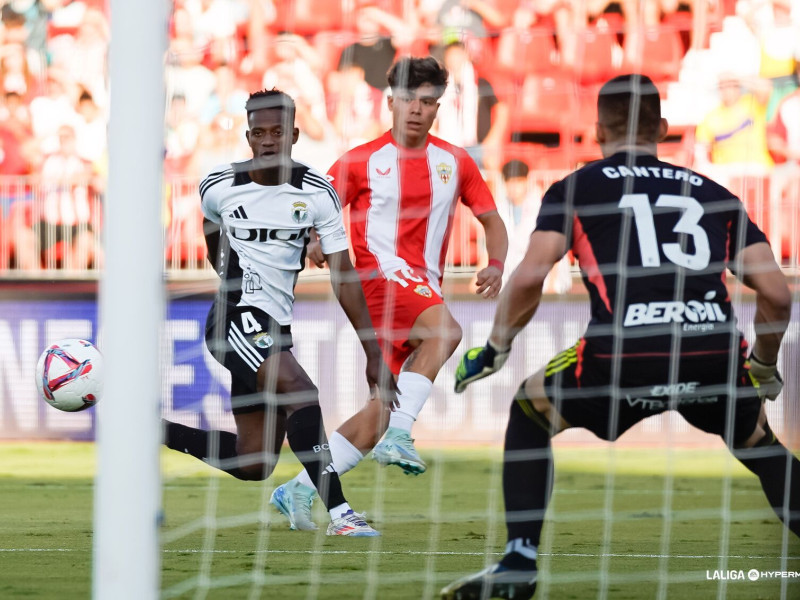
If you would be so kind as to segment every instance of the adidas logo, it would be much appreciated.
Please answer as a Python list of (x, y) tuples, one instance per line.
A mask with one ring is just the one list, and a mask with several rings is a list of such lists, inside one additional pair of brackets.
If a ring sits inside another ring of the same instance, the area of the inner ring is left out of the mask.
[(229, 217), (232, 218), (247, 219), (248, 217), (245, 211), (243, 206), (240, 205), (238, 208), (229, 214)]

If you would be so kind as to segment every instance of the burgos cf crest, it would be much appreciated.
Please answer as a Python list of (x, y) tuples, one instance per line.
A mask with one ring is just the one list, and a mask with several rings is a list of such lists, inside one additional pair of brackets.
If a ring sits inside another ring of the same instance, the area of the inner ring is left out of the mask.
[(452, 166), (444, 163), (440, 163), (436, 168), (438, 174), (443, 183), (446, 184), (448, 183), (452, 176), (453, 171)]
[(257, 333), (253, 338), (253, 342), (258, 348), (266, 349), (272, 346), (274, 342), (272, 337), (267, 333)]
[(292, 217), (295, 222), (300, 223), (306, 220), (307, 216), (308, 209), (306, 203), (301, 201), (297, 201), (292, 204)]
[(428, 286), (419, 284), (415, 287), (414, 292), (417, 294), (426, 298), (432, 298), (432, 291)]

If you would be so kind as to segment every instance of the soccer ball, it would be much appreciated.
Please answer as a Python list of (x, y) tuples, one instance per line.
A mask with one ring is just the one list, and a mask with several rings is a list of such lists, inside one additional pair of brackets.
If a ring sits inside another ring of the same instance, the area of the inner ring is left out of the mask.
[(80, 339), (65, 339), (52, 344), (41, 354), (36, 367), (36, 384), (40, 393), (48, 404), (62, 411), (73, 412), (84, 410), (96, 404), (101, 397), (102, 389), (103, 359), (97, 348), (88, 341)]

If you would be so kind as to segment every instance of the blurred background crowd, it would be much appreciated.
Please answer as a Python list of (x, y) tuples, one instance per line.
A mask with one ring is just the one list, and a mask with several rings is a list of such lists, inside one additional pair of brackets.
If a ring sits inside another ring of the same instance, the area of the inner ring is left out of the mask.
[[(640, 71), (658, 84), (671, 130), (660, 150), (664, 158), (718, 178), (743, 197), (753, 217), (771, 237), (776, 254), (787, 266), (797, 268), (800, 201), (800, 0), (435, 0), (175, 0), (172, 5), (165, 69), (165, 266), (173, 276), (195, 276), (204, 267), (197, 180), (213, 166), (248, 156), (244, 102), (252, 90), (277, 87), (294, 96), (301, 135), (293, 156), (324, 172), (343, 151), (379, 135), (391, 125), (386, 106), (385, 73), (398, 54), (435, 55), (451, 73), (433, 133), (468, 149), (494, 190), (512, 240), (527, 240), (545, 187), (578, 165), (601, 156), (593, 135), (596, 91), (602, 82), (622, 72)], [(99, 241), (107, 157), (109, 11), (107, 0), (5, 0), (0, 17), (0, 275), (41, 277), (42, 272), (94, 277), (103, 264)], [(451, 268), (472, 268), (481, 261), (477, 232), (467, 216), (460, 212), (448, 262)]]

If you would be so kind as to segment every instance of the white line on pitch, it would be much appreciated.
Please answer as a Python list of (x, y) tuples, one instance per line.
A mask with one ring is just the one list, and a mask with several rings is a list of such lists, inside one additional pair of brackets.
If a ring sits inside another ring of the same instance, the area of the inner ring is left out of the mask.
[[(197, 553), (220, 554), (228, 554), (249, 553), (319, 555), (365, 555), (369, 554), (392, 555), (414, 555), (427, 556), (431, 555), (464, 556), (503, 555), (503, 552), (481, 552), (434, 551), (348, 550), (292, 550), (270, 549), (253, 551), (249, 550), (161, 549), (165, 553), (180, 553), (193, 554)], [(654, 558), (689, 559), (749, 559), (800, 560), (800, 556), (790, 556), (786, 557), (758, 555), (687, 555), (679, 554), (673, 555), (651, 554), (607, 553), (548, 553), (540, 552), (540, 556), (591, 558), (643, 558), (650, 559)], [(0, 548), (0, 552), (72, 552), (81, 550), (65, 548)]]

